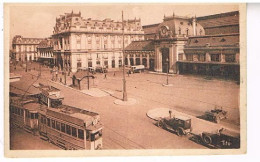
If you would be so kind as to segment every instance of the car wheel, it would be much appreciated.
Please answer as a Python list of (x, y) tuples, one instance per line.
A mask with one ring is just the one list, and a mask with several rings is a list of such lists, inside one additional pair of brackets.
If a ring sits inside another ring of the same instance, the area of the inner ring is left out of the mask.
[(176, 132), (176, 133), (178, 136), (182, 136), (185, 135), (185, 130), (184, 132), (183, 128), (178, 128)]
[(158, 127), (163, 128), (163, 123), (160, 119), (157, 124)]
[(210, 136), (206, 135), (204, 135), (203, 138), (203, 142), (208, 145), (209, 144), (213, 143), (212, 142), (212, 140)]

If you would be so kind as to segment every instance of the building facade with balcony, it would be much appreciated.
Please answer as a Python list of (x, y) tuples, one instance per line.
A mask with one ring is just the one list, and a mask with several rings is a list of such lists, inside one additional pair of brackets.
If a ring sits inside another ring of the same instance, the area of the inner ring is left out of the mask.
[(38, 61), (42, 63), (51, 67), (55, 66), (54, 65), (54, 61), (53, 48), (53, 43), (52, 39), (48, 38), (49, 39), (44, 39), (44, 40), (40, 42), (37, 48), (37, 55)]
[(17, 61), (23, 62), (26, 61), (36, 61), (37, 59), (37, 48), (39, 44), (43, 39), (44, 38), (25, 38), (19, 35), (17, 35), (13, 38), (12, 43), (12, 50), (13, 56), (16, 60)]
[(73, 11), (70, 13), (66, 13), (57, 18), (52, 37), (53, 41), (54, 55), (55, 65), (62, 69), (69, 69), (73, 72), (75, 72), (80, 68), (96, 67), (97, 65), (101, 66), (105, 66), (108, 68), (117, 68), (121, 66), (123, 60), (122, 50), (124, 41), (126, 47), (128, 45), (133, 41), (144, 40), (144, 32), (142, 28), (140, 19), (126, 20), (124, 22), (124, 29), (125, 39), (123, 41), (122, 32), (122, 22), (109, 19), (99, 20), (94, 20), (90, 18), (86, 19), (82, 18), (80, 13), (73, 13)]

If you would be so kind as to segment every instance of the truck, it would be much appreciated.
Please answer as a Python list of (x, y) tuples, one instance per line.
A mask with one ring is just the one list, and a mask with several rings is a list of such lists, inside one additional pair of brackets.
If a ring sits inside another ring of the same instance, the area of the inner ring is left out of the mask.
[(169, 117), (161, 118), (158, 120), (157, 125), (157, 126), (175, 133), (179, 136), (181, 136), (186, 135), (190, 133), (192, 129), (191, 126), (191, 118), (184, 116), (179, 115), (177, 116), (172, 116), (172, 112), (170, 110), (169, 112)]
[(144, 72), (145, 68), (144, 65), (137, 65), (135, 66), (131, 66), (130, 73), (137, 73)]

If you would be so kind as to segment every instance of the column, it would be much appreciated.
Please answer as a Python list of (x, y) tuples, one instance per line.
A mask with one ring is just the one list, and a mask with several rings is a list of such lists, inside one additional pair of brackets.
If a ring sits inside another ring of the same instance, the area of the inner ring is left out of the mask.
[(169, 73), (173, 73), (174, 72), (173, 68), (175, 63), (174, 60), (174, 45), (170, 45), (169, 48)]
[(210, 54), (207, 52), (206, 53), (206, 62), (210, 62), (211, 60)]
[(143, 61), (142, 58), (143, 60), (142, 54), (141, 52), (140, 57), (140, 65), (143, 65)]
[(149, 62), (150, 53), (148, 53), (147, 56), (147, 69), (150, 69), (150, 60)]
[(136, 64), (136, 54), (133, 54), (133, 63), (135, 67)]
[(223, 64), (225, 61), (225, 56), (222, 52), (220, 56), (220, 60)]

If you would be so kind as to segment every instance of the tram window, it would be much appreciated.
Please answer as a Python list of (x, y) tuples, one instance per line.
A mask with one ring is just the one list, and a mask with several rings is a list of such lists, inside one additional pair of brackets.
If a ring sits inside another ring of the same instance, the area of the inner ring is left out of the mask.
[(56, 124), (56, 129), (59, 130), (60, 130), (60, 122), (57, 121)]
[(20, 108), (18, 108), (17, 113), (19, 116), (20, 114)]
[(47, 124), (50, 128), (50, 120), (51, 119), (47, 118)]
[(84, 139), (84, 131), (82, 129), (78, 129), (78, 138), (83, 139)]
[(68, 125), (66, 125), (66, 133), (70, 135), (71, 135), (71, 127)]
[(11, 112), (14, 113), (15, 109), (14, 111), (14, 107), (11, 107)]
[(53, 120), (51, 120), (52, 128), (56, 129), (55, 128), (55, 121)]
[(34, 115), (35, 114), (31, 113), (31, 119), (34, 119)]
[(16, 107), (15, 110), (15, 114), (17, 114), (18, 109)]
[(72, 127), (72, 136), (77, 137), (77, 132), (76, 128)]
[(40, 118), (41, 123), (43, 123), (43, 117)]
[(43, 119), (43, 123), (46, 124), (46, 117), (44, 115)]
[(33, 114), (35, 115), (35, 119), (38, 119), (38, 113)]
[(65, 133), (65, 124), (61, 123), (61, 131)]
[(24, 110), (22, 108), (21, 110), (21, 115), (23, 115), (24, 114)]

